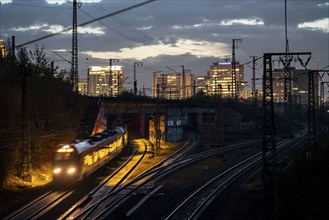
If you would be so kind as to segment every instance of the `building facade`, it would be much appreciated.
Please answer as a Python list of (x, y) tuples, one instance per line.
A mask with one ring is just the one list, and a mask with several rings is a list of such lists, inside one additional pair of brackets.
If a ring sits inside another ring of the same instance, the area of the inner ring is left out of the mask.
[(90, 96), (111, 96), (115, 97), (121, 93), (122, 93), (123, 89), (124, 75), (123, 67), (121, 66), (114, 65), (112, 66), (90, 66), (88, 70), (88, 76), (87, 80), (88, 82), (87, 95)]
[(87, 79), (83, 78), (79, 78), (78, 86), (78, 90), (79, 94), (83, 95), (87, 95), (88, 91), (87, 92), (88, 84)]
[(234, 91), (237, 91), (237, 95), (239, 95), (239, 91), (244, 91), (244, 66), (236, 62), (236, 80), (237, 90), (235, 90), (235, 84), (232, 80), (232, 67), (231, 63), (227, 62), (216, 62), (212, 64), (207, 72), (207, 76), (203, 78), (197, 79), (197, 92), (202, 91), (208, 95), (214, 95), (221, 94), (225, 97), (231, 97), (236, 95)]
[[(296, 104), (301, 104), (305, 105), (308, 104), (308, 86), (309, 76), (307, 70), (300, 69), (296, 69), (293, 67), (291, 67), (291, 79), (292, 77), (291, 86), (291, 103)], [(274, 69), (272, 73), (273, 81), (273, 101), (277, 103), (284, 103), (284, 97), (285, 73), (284, 69)], [(317, 74), (314, 74), (314, 87), (315, 99), (318, 103), (319, 85), (319, 78)]]
[(0, 40), (0, 47), (1, 53), (1, 57), (4, 58), (6, 54), (6, 45), (4, 41), (2, 40)]
[(174, 74), (160, 74), (154, 73), (153, 76), (153, 81), (152, 96), (156, 98), (171, 99), (184, 99), (193, 96), (194, 94), (195, 89), (194, 78), (192, 74), (184, 74), (184, 75), (180, 73)]

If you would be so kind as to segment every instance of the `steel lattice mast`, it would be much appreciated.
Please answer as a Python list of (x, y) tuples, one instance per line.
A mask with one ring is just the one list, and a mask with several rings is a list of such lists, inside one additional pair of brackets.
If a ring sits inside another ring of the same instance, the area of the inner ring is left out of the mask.
[(236, 73), (236, 67), (235, 54), (235, 50), (237, 47), (235, 43), (239, 43), (242, 42), (242, 39), (232, 39), (232, 71), (232, 84), (231, 93), (232, 99), (236, 99), (238, 97), (238, 93), (239, 93), (237, 80)]
[(71, 69), (70, 82), (72, 86), (73, 91), (78, 91), (78, 48), (77, 29), (77, 7), (81, 7), (81, 3), (77, 3), (77, 0), (73, 0), (73, 15), (72, 34), (72, 50), (71, 65)]
[[(292, 58), (287, 55), (286, 54), (284, 61), (284, 107), (285, 117), (289, 119), (290, 120), (292, 115), (292, 111), (291, 88), (291, 70), (290, 65)], [(285, 53), (288, 54), (289, 52), (289, 43), (287, 29), (287, 0), (285, 0), (285, 48)]]
[[(311, 52), (302, 52), (300, 53), (265, 53), (263, 61), (263, 123), (262, 158), (263, 164), (262, 169), (262, 173), (264, 196), (264, 219), (275, 220), (278, 218), (277, 191), (277, 164), (276, 135), (275, 120), (274, 111), (273, 88), (272, 59), (273, 56), (279, 56), (282, 63), (285, 64), (286, 61), (281, 58), (284, 57), (290, 57), (290, 61), (295, 55), (298, 59), (301, 65), (306, 68), (307, 65), (311, 57)], [(314, 98), (313, 98), (309, 112), (313, 111), (311, 117), (314, 118)], [(304, 63), (300, 57), (298, 57), (302, 55), (308, 56), (308, 60)], [(314, 85), (311, 81), (310, 90), (314, 91)], [(315, 120), (312, 123), (313, 128), (315, 125)], [(310, 98), (315, 97), (309, 97), (309, 107), (310, 105)], [(309, 122), (310, 120), (310, 114), (309, 116)]]

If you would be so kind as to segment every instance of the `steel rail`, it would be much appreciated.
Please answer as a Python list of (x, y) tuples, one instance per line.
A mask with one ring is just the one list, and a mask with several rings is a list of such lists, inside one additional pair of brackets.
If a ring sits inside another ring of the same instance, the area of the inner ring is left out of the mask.
[[(152, 169), (160, 166), (165, 163), (172, 158), (177, 154), (182, 152), (189, 144), (189, 142), (187, 142), (184, 146), (171, 155), (153, 166)], [(96, 204), (96, 202), (88, 207), (76, 216), (73, 218), (78, 219), (80, 218), (88, 212), (92, 210)], [(97, 202), (101, 203), (103, 199), (105, 200), (106, 199), (110, 196), (111, 196), (115, 193), (117, 193), (121, 191), (122, 190), (117, 190), (118, 187), (115, 187), (115, 189), (112, 189), (106, 193), (105, 198), (104, 198), (101, 199)], [(70, 212), (70, 214), (68, 215), (64, 215), (62, 216), (64, 217), (59, 219), (65, 219), (74, 212), (70, 210), (73, 209), (72, 207), (71, 209), (67, 212), (71, 211)], [(147, 175), (145, 172), (140, 175), (135, 178), (137, 178), (142, 175)], [(186, 150), (183, 154), (185, 154), (190, 151), (188, 150)], [(126, 184), (128, 188), (129, 185), (130, 184)], [(123, 190), (126, 187), (122, 187)], [(145, 146), (147, 145), (144, 141)], [(81, 203), (78, 204), (82, 204), (82, 201)]]
[(9, 215), (4, 218), (4, 220), (15, 219), (19, 214), (20, 216), (20, 213), (24, 212), (24, 211), (29, 209), (37, 203), (42, 200), (46, 197), (50, 195), (52, 192), (53, 194), (55, 190), (53, 189), (49, 191), (32, 201), (26, 205), (15, 211)]
[[(108, 192), (106, 195), (99, 200), (88, 207), (78, 214), (78, 215), (73, 218), (76, 219), (87, 219), (99, 205), (103, 203), (104, 199), (104, 197), (106, 198), (108, 194)], [(137, 161), (137, 162), (124, 176), (114, 187), (116, 189), (111, 189), (109, 194), (110, 194), (118, 188), (132, 173), (142, 161), (144, 158), (147, 152), (147, 145), (144, 140), (144, 149), (142, 157)]]
[[(214, 197), (214, 195), (230, 182), (238, 176), (246, 172), (252, 167), (258, 163), (261, 159), (261, 151), (225, 171), (214, 178), (195, 191), (191, 194), (185, 199), (172, 211), (164, 219), (168, 220), (169, 219), (191, 219), (195, 217), (210, 199)], [(278, 147), (281, 151), (286, 146), (292, 142), (292, 140), (285, 140), (278, 144), (280, 145)], [(197, 198), (197, 195), (205, 192), (203, 191), (208, 189), (209, 191), (206, 196), (202, 195), (202, 200), (199, 198)], [(188, 212), (190, 211), (185, 212), (181, 209), (188, 209), (192, 205), (188, 203), (193, 203), (193, 212)], [(215, 184), (216, 181), (221, 181), (219, 185), (214, 186), (210, 184)], [(298, 138), (296, 141), (305, 137), (305, 135)], [(186, 213), (190, 215), (186, 217), (181, 215), (186, 215)]]
[[(159, 178), (163, 178), (173, 172), (179, 169), (188, 165), (196, 162), (200, 160), (217, 154), (217, 149), (214, 150), (210, 150), (206, 152), (202, 152), (192, 156), (184, 158), (185, 157), (179, 157), (179, 159), (165, 166), (158, 168), (155, 165), (155, 172), (153, 168), (153, 170), (147, 172), (149, 177), (143, 176), (139, 176), (128, 183), (127, 184), (111, 194), (108, 195), (108, 197), (113, 196), (119, 193), (136, 183), (142, 179), (146, 179), (143, 182), (137, 185), (132, 189), (130, 188), (129, 192), (124, 195), (121, 195), (121, 198), (114, 203), (106, 205), (106, 208), (99, 212), (98, 216), (93, 216), (94, 219), (102, 218), (105, 214), (109, 214), (108, 212), (112, 211), (129, 198), (129, 196), (140, 188), (149, 183)], [(242, 144), (235, 144), (231, 146), (228, 146), (225, 148), (227, 151), (242, 147), (248, 144), (253, 143), (258, 141), (253, 141)], [(154, 176), (150, 176), (151, 173)]]
[[(73, 191), (72, 190), (77, 183), (78, 182), (74, 182), (65, 187), (64, 190), (57, 191), (55, 188), (37, 198), (21, 208), (12, 213), (3, 219), (6, 219), (4, 220), (15, 219), (40, 219), (42, 215), (49, 211), (55, 206), (61, 202), (73, 193)], [(109, 177), (98, 186), (99, 188), (112, 178), (115, 175), (113, 175)], [(93, 193), (93, 191), (83, 198), (83, 200), (85, 200), (89, 198), (92, 194), (96, 192), (96, 189)], [(78, 200), (81, 201), (82, 204), (82, 200)]]
[(95, 194), (107, 183), (124, 168), (136, 155), (138, 151), (138, 148), (136, 148), (136, 149), (132, 155), (131, 155), (127, 161), (126, 161), (109, 176), (106, 178), (96, 187), (86, 195), (82, 198), (68, 210), (62, 215), (58, 218), (58, 220), (62, 220), (65, 219), (71, 215), (75, 211), (80, 207)]
[(64, 188), (64, 192), (60, 191), (52, 190), (39, 197), (28, 204), (5, 218), (6, 219), (34, 219), (35, 217), (40, 215), (40, 213), (44, 213), (48, 210), (49, 212), (50, 208), (48, 207), (53, 207), (53, 204), (58, 203), (69, 194), (73, 193), (72, 192), (70, 188), (74, 185), (72, 184)]
[[(203, 208), (208, 204), (214, 199), (216, 193), (236, 178), (247, 172), (259, 163), (262, 158), (258, 158), (255, 162), (244, 167), (242, 167), (240, 171), (234, 174), (228, 179), (220, 186), (214, 190), (211, 194), (206, 197), (202, 202), (193, 212), (189, 218), (188, 217), (189, 220), (194, 218), (202, 212), (202, 208)], [(290, 151), (295, 149), (296, 147), (299, 148), (303, 145), (299, 145), (307, 143), (306, 134), (295, 140), (280, 146), (278, 146), (278, 153), (282, 154), (285, 153), (280, 151), (286, 151), (289, 147)], [(288, 144), (292, 144), (292, 146), (287, 147)], [(262, 171), (260, 170), (262, 169), (257, 169), (258, 172)], [(283, 160), (279, 161), (280, 162)]]

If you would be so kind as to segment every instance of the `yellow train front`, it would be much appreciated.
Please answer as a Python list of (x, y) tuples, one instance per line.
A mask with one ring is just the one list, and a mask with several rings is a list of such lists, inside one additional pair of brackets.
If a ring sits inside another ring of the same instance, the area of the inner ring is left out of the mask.
[(81, 173), (81, 169), (79, 160), (79, 156), (77, 150), (71, 145), (59, 145), (56, 149), (54, 155), (53, 176), (54, 181), (57, 181), (55, 182), (66, 180), (64, 181), (70, 180), (77, 179)]
[(125, 128), (121, 127), (117, 127), (102, 132), (83, 140), (73, 142), (73, 143), (65, 145), (64, 144), (60, 145), (55, 149), (53, 165), (53, 178), (56, 183), (68, 182), (74, 180), (79, 180), (92, 173), (113, 158), (119, 154), (128, 143), (128, 135)]

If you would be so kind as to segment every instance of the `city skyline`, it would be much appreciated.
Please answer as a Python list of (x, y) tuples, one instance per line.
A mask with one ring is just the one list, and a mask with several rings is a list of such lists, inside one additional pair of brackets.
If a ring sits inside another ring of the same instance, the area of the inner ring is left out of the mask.
[[(125, 74), (128, 78), (126, 88), (132, 87), (133, 75), (133, 66), (135, 61), (142, 61), (144, 65), (137, 68), (137, 75), (138, 87), (152, 87), (152, 73), (160, 71), (164, 73), (172, 72), (166, 65), (180, 73), (182, 64), (195, 75), (205, 75), (211, 64), (231, 57), (232, 49), (232, 39), (243, 39), (236, 50), (236, 60), (242, 64), (251, 60), (250, 56), (262, 57), (263, 53), (278, 52), (285, 52), (284, 1), (263, 1), (259, 0), (247, 1), (179, 1), (159, 0), (82, 27), (78, 27), (79, 71), (79, 77), (86, 78), (88, 66), (97, 65), (108, 65), (109, 58), (120, 59), (119, 65), (125, 66)], [(16, 36), (16, 45), (20, 45), (48, 34), (55, 33), (72, 25), (72, 3), (64, 1), (19, 1), (1, 1), (1, 39), (6, 40), (12, 36)], [(312, 69), (327, 67), (329, 63), (329, 2), (322, 1), (287, 0), (289, 50), (293, 52), (312, 52), (312, 58), (308, 67)], [(78, 24), (109, 14), (143, 1), (90, 1), (83, 1), (81, 6), (78, 10)], [(69, 69), (70, 65), (62, 60), (51, 51), (55, 51), (68, 60), (71, 60), (71, 31), (28, 45), (27, 48), (33, 50), (37, 43), (39, 47), (44, 46), (48, 56), (55, 60), (55, 64), (61, 68)], [(245, 66), (245, 77), (248, 82), (246, 90), (251, 87), (251, 68)], [(259, 60), (256, 74), (260, 77), (262, 73), (261, 60)]]

